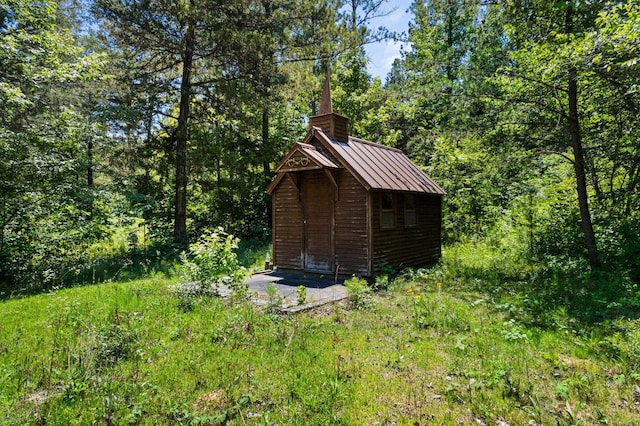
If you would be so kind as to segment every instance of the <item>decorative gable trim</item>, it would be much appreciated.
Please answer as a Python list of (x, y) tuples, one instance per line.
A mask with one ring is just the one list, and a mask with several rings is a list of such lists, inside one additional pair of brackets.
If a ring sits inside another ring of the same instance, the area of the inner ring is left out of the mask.
[[(276, 175), (268, 187), (266, 193), (272, 193), (284, 176), (289, 173), (312, 170), (323, 170), (328, 171), (332, 169), (339, 169), (343, 167), (333, 159), (329, 157), (312, 145), (305, 143), (296, 143), (289, 152), (280, 162), (275, 169)], [(309, 141), (307, 136), (305, 142)]]
[(292, 152), (286, 157), (284, 162), (281, 166), (277, 172), (290, 172), (306, 170), (322, 169), (323, 167), (311, 158), (305, 153), (301, 150), (297, 149)]
[(336, 169), (341, 167), (340, 165), (334, 162), (334, 160), (328, 157), (321, 152), (317, 150), (315, 146), (304, 143), (296, 143), (290, 151), (276, 167), (275, 170), (276, 173), (283, 172), (288, 172), (319, 169), (326, 168)]

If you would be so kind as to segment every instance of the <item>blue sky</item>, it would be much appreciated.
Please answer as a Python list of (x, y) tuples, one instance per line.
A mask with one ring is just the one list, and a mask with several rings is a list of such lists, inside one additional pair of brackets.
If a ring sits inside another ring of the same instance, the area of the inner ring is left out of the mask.
[[(400, 57), (400, 48), (403, 43), (405, 50), (408, 48), (407, 43), (389, 41), (385, 41), (365, 46), (366, 52), (369, 59), (368, 68), (369, 73), (374, 77), (378, 76), (384, 82), (394, 60), (396, 58)], [(412, 14), (408, 10), (413, 0), (388, 0), (386, 4), (383, 6), (385, 11), (392, 11), (389, 15), (372, 20), (371, 25), (372, 28), (383, 26), (392, 31), (407, 33), (409, 22), (412, 18)]]

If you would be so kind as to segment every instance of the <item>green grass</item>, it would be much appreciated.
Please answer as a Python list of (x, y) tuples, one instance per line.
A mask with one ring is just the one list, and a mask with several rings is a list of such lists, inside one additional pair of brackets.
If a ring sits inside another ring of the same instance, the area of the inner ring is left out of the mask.
[(444, 265), (397, 279), (386, 292), (375, 294), (367, 310), (336, 306), (287, 317), (263, 312), (249, 304), (206, 297), (196, 298), (190, 311), (181, 308), (179, 298), (167, 288), (177, 280), (162, 277), (81, 287), (0, 302), (0, 423), (5, 424), (318, 424), (495, 424), (501, 421), (511, 424), (636, 424), (640, 415), (640, 394), (635, 394), (640, 381), (640, 320), (617, 309), (617, 315), (599, 322), (586, 321), (558, 303), (550, 303), (538, 292), (525, 292), (523, 282), (538, 275), (509, 261), (511, 272), (491, 255), (461, 248), (446, 253)]

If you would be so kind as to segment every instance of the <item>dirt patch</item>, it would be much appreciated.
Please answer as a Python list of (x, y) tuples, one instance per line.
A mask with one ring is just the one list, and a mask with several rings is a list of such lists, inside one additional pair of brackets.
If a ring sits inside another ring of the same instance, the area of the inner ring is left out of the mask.
[(343, 300), (337, 302), (329, 303), (318, 306), (311, 308), (305, 312), (308, 317), (315, 318), (321, 318), (328, 317), (337, 312), (343, 313), (346, 309), (348, 305), (347, 300)]

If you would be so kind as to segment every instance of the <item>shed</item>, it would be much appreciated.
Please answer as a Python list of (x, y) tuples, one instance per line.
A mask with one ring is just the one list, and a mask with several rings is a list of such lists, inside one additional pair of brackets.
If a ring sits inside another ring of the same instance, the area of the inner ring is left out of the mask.
[(328, 77), (325, 82), (319, 114), (309, 118), (309, 129), (303, 141), (296, 143), (275, 168), (275, 176), (266, 191), (272, 195), (273, 227), (273, 264), (280, 268), (327, 274), (353, 274), (369, 277), (375, 276), (386, 265), (398, 270), (408, 267), (419, 267), (437, 262), (441, 255), (442, 189), (400, 150), (349, 136), (349, 119), (333, 112)]

